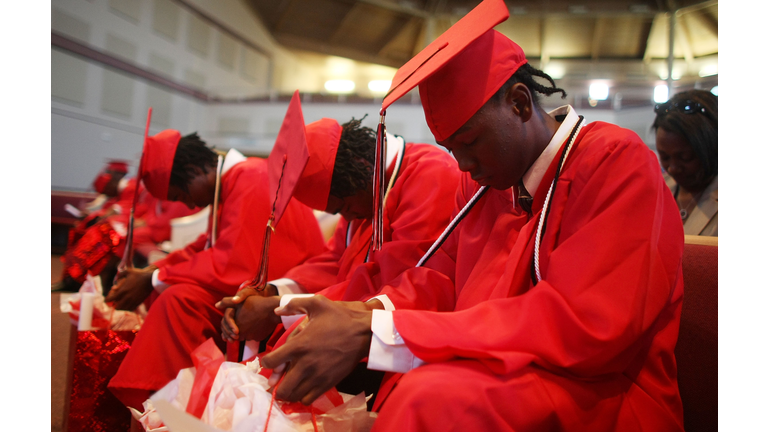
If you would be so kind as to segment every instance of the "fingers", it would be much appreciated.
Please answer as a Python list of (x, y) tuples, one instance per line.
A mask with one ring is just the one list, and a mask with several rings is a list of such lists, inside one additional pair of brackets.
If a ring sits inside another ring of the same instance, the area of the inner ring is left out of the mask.
[(266, 355), (262, 359), (262, 365), (268, 369), (274, 369), (281, 365), (288, 362), (292, 359), (293, 353), (292, 349), (292, 345), (290, 341)]
[(291, 299), (286, 305), (278, 307), (274, 311), (276, 315), (282, 316), (286, 316), (304, 314), (310, 314), (310, 310), (315, 310), (322, 305), (322, 302), (325, 298), (321, 296), (311, 296), (313, 297), (297, 298)]
[(119, 290), (119, 289), (122, 284), (118, 284), (112, 287), (110, 291), (105, 300), (107, 303), (111, 303), (118, 302), (124, 295), (124, 291)]
[(232, 308), (241, 303), (245, 298), (239, 295), (236, 295), (232, 297), (226, 297), (221, 300), (215, 304), (215, 307), (221, 310), (226, 310), (224, 309)]
[(283, 363), (273, 369), (273, 371), (268, 381), (268, 386), (273, 387), (278, 384), (279, 381), (286, 367), (286, 363)]
[(232, 308), (226, 310), (222, 319), (221, 327), (222, 333), (222, 337), (229, 342), (234, 342), (239, 340), (239, 330), (236, 325), (234, 321), (234, 309), (230, 309)]

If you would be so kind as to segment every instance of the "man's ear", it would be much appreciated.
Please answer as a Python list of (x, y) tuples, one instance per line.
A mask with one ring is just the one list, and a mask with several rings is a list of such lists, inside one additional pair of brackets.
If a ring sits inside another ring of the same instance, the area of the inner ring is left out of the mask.
[(533, 102), (533, 97), (530, 91), (526, 85), (522, 83), (516, 83), (508, 87), (504, 95), (505, 101), (511, 107), (514, 114), (521, 118), (522, 122), (527, 122), (532, 116), (534, 111)]

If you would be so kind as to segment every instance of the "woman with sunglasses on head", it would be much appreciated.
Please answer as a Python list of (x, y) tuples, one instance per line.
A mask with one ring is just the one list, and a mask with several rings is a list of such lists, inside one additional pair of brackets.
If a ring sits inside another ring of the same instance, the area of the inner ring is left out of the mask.
[(668, 102), (656, 105), (655, 109), (656, 115), (652, 128), (656, 131), (656, 146), (667, 183), (675, 197), (684, 225), (685, 234), (694, 235), (717, 236), (718, 179), (717, 114), (717, 96), (706, 90), (691, 90), (676, 94)]

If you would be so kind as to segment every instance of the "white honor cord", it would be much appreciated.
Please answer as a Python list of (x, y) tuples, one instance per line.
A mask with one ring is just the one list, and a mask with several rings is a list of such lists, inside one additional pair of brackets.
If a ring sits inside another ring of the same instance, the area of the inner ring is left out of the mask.
[[(551, 196), (555, 183), (555, 179), (553, 179), (547, 194), (540, 216), (535, 239), (534, 258), (534, 264), (537, 281), (541, 281), (541, 277), (539, 265), (539, 252), (541, 237), (541, 232), (543, 227), (545, 214), (546, 214), (550, 201)], [(579, 123), (570, 143), (568, 143), (568, 146), (561, 162), (560, 169), (563, 167), (572, 147), (572, 145), (578, 135), (582, 126), (582, 122)]]
[(223, 166), (223, 157), (220, 155), (218, 155), (217, 162), (216, 178), (215, 187), (215, 193), (213, 206), (212, 225), (211, 236), (208, 240), (206, 245), (206, 249), (215, 245), (216, 240), (217, 236), (217, 223), (218, 215), (217, 213), (219, 201), (221, 174)]
[(435, 242), (431, 246), (429, 250), (424, 254), (415, 267), (421, 267), (431, 256), (435, 251), (444, 241), (447, 236), (454, 230), (456, 225), (462, 220), (465, 214), (473, 207), (475, 202), (480, 198), (488, 186), (481, 186), (469, 201), (454, 218)]

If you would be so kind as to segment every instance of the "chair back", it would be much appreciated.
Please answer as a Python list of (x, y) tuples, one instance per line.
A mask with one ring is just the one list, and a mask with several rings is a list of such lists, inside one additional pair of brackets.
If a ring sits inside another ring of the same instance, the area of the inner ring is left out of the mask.
[(178, 218), (171, 219), (171, 237), (170, 241), (171, 245), (171, 251), (183, 248), (188, 244), (196, 239), (206, 231), (210, 209), (209, 205), (199, 212), (191, 215)]
[(678, 371), (678, 384), (683, 404), (684, 422), (685, 430), (689, 432), (706, 431), (716, 431), (718, 427), (718, 298), (718, 254), (717, 237), (686, 236), (683, 263), (684, 293), (679, 336), (675, 351)]

